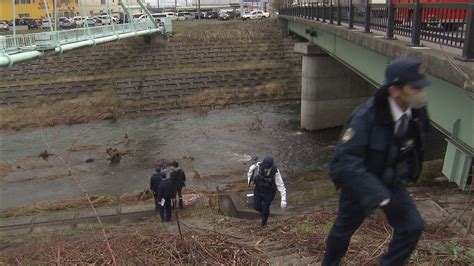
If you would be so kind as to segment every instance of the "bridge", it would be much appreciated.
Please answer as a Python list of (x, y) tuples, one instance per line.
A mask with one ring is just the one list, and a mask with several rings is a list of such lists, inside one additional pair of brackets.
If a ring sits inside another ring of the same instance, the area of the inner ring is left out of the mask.
[(443, 172), (449, 180), (456, 183), (462, 189), (467, 189), (474, 151), (474, 82), (474, 1), (457, 4), (422, 4), (418, 2), (411, 4), (372, 4), (368, 1), (364, 4), (343, 3), (336, 1), (317, 1), (301, 4), (285, 4), (280, 10), (278, 21), (280, 27), (291, 34), (296, 34), (309, 42), (296, 45), (295, 50), (303, 55), (302, 80), (301, 127), (312, 130), (342, 125), (351, 111), (373, 93), (349, 74), (351, 70), (376, 87), (384, 83), (384, 69), (394, 59), (406, 57), (417, 58), (423, 62), (433, 84), (427, 90), (429, 103), (428, 108), (433, 125), (446, 136), (447, 147), (444, 159)]
[[(120, 0), (119, 3), (128, 18), (129, 23), (117, 24), (111, 21), (110, 25), (91, 27), (85, 22), (83, 28), (64, 30), (57, 30), (57, 14), (50, 14), (47, 5), (47, 1), (43, 0), (44, 4), (46, 8), (50, 31), (30, 34), (16, 34), (16, 28), (15, 19), (13, 19), (13, 35), (0, 36), (0, 68), (11, 66), (14, 64), (40, 57), (47, 53), (60, 54), (64, 52), (83, 47), (92, 46), (123, 39), (141, 36), (150, 36), (154, 34), (165, 34), (172, 31), (172, 27), (171, 18), (160, 18), (160, 20), (155, 20), (150, 12), (140, 0), (136, 0), (148, 16), (147, 21), (134, 22), (131, 15), (128, 7)], [(15, 14), (15, 0), (12, 4), (13, 10), (13, 14)], [(85, 1), (81, 0), (83, 7), (85, 7)], [(110, 11), (108, 16), (112, 17)]]

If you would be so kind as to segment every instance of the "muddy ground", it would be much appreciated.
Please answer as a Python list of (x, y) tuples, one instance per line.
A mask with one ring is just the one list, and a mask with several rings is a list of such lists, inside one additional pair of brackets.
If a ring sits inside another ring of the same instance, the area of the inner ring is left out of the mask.
[[(175, 212), (172, 222), (163, 224), (156, 217), (131, 225), (105, 225), (106, 233), (116, 263), (161, 264), (205, 263), (214, 264), (258, 264), (263, 265), (290, 262), (307, 264), (320, 262), (324, 252), (324, 241), (331, 227), (336, 214), (336, 207), (331, 204), (327, 205), (308, 200), (305, 208), (296, 212), (289, 212), (285, 215), (271, 217), (267, 228), (260, 228), (258, 220), (244, 220), (223, 216), (217, 212), (215, 206), (209, 205), (202, 201), (179, 212), (179, 227)], [(43, 264), (57, 263), (61, 264), (82, 263), (108, 264), (112, 262), (112, 257), (103, 240), (102, 231), (96, 224), (71, 231), (52, 234), (36, 234), (18, 238), (5, 238), (0, 240), (1, 253), (0, 262), (11, 264)], [(457, 214), (443, 220), (441, 215), (431, 214), (425, 207), (419, 207), (426, 224), (425, 229), (417, 248), (409, 260), (409, 265), (470, 265), (474, 258), (474, 243), (465, 239), (453, 222)], [(343, 265), (376, 265), (387, 246), (392, 234), (391, 229), (381, 212), (374, 212), (354, 235)], [(439, 202), (452, 197), (466, 200), (468, 195), (461, 194), (445, 183), (432, 183), (431, 185), (410, 189), (418, 204), (427, 196)]]

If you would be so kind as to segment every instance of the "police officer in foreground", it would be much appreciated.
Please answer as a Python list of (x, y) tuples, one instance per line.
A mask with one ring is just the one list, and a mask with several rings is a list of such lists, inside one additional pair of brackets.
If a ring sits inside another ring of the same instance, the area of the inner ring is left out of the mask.
[(159, 209), (160, 215), (162, 222), (169, 222), (171, 219), (171, 212), (172, 214), (171, 206), (171, 202), (176, 196), (176, 194), (175, 189), (171, 180), (170, 179), (166, 179), (166, 173), (162, 171), (161, 176), (162, 180), (159, 186), (159, 188), (157, 194), (157, 200), (159, 205)]
[(431, 85), (420, 62), (410, 59), (401, 59), (390, 63), (385, 72), (385, 84), (376, 91), (374, 96), (355, 110), (348, 119), (330, 167), (330, 175), (333, 182), (340, 191), (338, 215), (326, 241), (326, 251), (322, 265), (339, 265), (349, 246), (350, 238), (371, 211), (377, 208), (382, 208), (389, 223), (394, 229), (393, 237), (386, 252), (381, 259), (381, 265), (401, 265), (408, 259), (415, 248), (422, 232), (423, 222), (414, 202), (405, 188), (404, 184), (416, 181), (421, 171), (425, 134), (428, 128), (428, 119), (425, 103), (425, 93), (423, 88)]
[(268, 156), (262, 162), (258, 162), (250, 167), (247, 176), (249, 185), (253, 181), (255, 185), (254, 190), (254, 204), (253, 202), (254, 209), (261, 213), (262, 218), (261, 223), (262, 226), (266, 226), (270, 211), (270, 206), (275, 197), (276, 191), (277, 189), (280, 193), (281, 197), (281, 208), (286, 208), (287, 204), (286, 197), (286, 189), (280, 172), (275, 165), (272, 157)]

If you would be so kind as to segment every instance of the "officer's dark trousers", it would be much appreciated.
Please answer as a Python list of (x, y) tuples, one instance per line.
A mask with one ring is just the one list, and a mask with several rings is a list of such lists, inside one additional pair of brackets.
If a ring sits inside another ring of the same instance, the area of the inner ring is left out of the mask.
[(182, 209), (183, 209), (183, 205), (182, 192), (183, 187), (179, 188), (176, 188), (176, 192), (178, 199), (174, 198), (172, 201), (172, 207), (173, 209), (177, 208), (176, 204), (177, 200), (179, 204), (179, 208)]
[(171, 220), (171, 211), (172, 213), (171, 206), (171, 199), (165, 199), (165, 201), (164, 206), (158, 205), (159, 207), (160, 219), (161, 217), (162, 222), (167, 222)]
[(157, 193), (153, 191), (152, 193), (153, 193), (155, 205), (155, 212), (159, 212), (159, 209), (160, 205), (158, 204), (157, 197)]
[[(403, 207), (405, 215), (401, 216), (396, 216), (387, 208), (383, 208), (389, 224), (394, 228), (394, 234), (387, 251), (384, 255), (381, 261), (381, 265), (402, 265), (409, 257), (416, 246), (422, 232), (423, 226), (423, 222), (419, 213), (413, 201), (410, 196), (402, 185), (397, 185), (391, 188), (392, 193), (391, 198), (397, 199)], [(339, 208), (337, 217), (326, 242), (326, 252), (322, 265), (339, 265), (341, 260), (348, 248), (351, 236), (361, 224), (366, 217), (365, 212), (351, 196), (341, 190), (339, 201)]]
[(268, 223), (267, 222), (270, 212), (270, 206), (275, 197), (276, 193), (272, 191), (270, 192), (264, 192), (257, 190), (259, 189), (254, 189), (254, 201), (253, 203), (254, 209), (261, 213), (261, 225), (264, 226)]

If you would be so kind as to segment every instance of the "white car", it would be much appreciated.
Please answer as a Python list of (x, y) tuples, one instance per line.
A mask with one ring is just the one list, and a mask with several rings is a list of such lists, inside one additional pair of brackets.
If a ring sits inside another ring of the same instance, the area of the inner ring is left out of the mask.
[(5, 21), (0, 21), (0, 30), (2, 30), (9, 31), (9, 26), (7, 22)]
[(141, 18), (147, 15), (140, 13), (139, 13), (137, 14), (132, 15), (132, 18), (133, 22), (137, 22), (140, 21)]
[(166, 12), (166, 13), (170, 18), (171, 16), (171, 19), (175, 21), (176, 20), (178, 20), (178, 14), (173, 12)]
[(48, 29), (50, 28), (50, 24), (48, 19), (44, 19), (42, 20), (41, 21), (41, 29)]
[(163, 13), (156, 13), (152, 14), (152, 16), (153, 17), (155, 21), (160, 22), (162, 22), (162, 19), (170, 16), (167, 15), (169, 14)]
[(111, 17), (108, 15), (103, 15), (98, 17), (100, 20), (102, 25), (110, 25), (112, 23), (116, 23), (114, 24), (118, 23), (118, 21), (115, 17)]
[(77, 16), (72, 19), (75, 21), (77, 27), (82, 27), (84, 23), (85, 18), (80, 16)]
[(177, 20), (181, 20), (181, 21), (185, 20), (189, 20), (194, 19), (194, 15), (188, 12), (180, 12), (179, 11)]
[(242, 16), (242, 20), (248, 20), (252, 19), (252, 20), (268, 18), (270, 15), (269, 13), (261, 11), (262, 10), (254, 10), (256, 11), (248, 12), (244, 12), (244, 14)]

